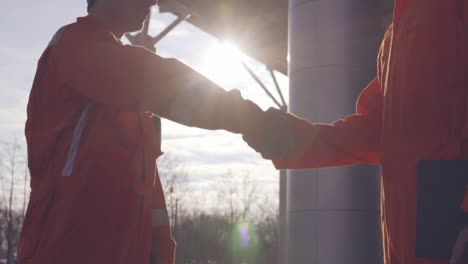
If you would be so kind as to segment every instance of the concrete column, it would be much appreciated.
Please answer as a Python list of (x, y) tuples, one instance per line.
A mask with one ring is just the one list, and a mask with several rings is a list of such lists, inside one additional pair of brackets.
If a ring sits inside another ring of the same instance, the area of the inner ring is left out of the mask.
[[(357, 96), (375, 75), (377, 53), (383, 33), (380, 0), (290, 0), (290, 34), (289, 38), (290, 56), (289, 74), (290, 82), (290, 111), (313, 122), (332, 122), (354, 112)], [(287, 179), (287, 264), (382, 264), (382, 253), (380, 229), (380, 184), (377, 167), (359, 165), (350, 167), (289, 171)]]

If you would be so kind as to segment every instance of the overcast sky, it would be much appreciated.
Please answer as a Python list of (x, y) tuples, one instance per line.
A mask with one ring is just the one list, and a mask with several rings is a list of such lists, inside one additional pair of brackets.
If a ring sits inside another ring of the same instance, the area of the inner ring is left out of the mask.
[[(57, 29), (64, 25), (75, 21), (76, 17), (86, 15), (86, 0), (13, 0), (15, 1), (0, 1), (1, 14), (0, 19), (0, 140), (8, 141), (15, 135), (24, 143), (24, 124), (26, 117), (26, 106), (29, 92), (36, 68), (37, 60)], [(232, 135), (223, 131), (209, 131), (186, 127), (167, 121), (163, 121), (163, 151), (174, 155), (183, 162), (185, 169), (192, 184), (192, 193), (195, 204), (205, 209), (213, 205), (205, 203), (207, 197), (215, 198), (218, 177), (229, 170), (236, 176), (241, 176), (246, 170), (250, 172), (263, 192), (277, 193), (279, 176), (270, 162), (262, 160), (260, 156), (248, 147), (238, 135)], [(176, 58), (192, 67), (228, 90), (234, 88), (240, 89), (243, 96), (256, 102), (264, 109), (273, 106), (272, 102), (256, 84), (230, 56), (224, 57), (218, 40), (187, 23), (183, 22), (157, 45), (158, 55)], [(155, 7), (152, 18), (150, 32), (154, 36), (176, 18), (169, 14), (159, 14)], [(246, 62), (257, 72), (269, 87), (273, 89), (273, 84), (264, 66), (249, 58), (245, 57)], [(279, 82), (287, 98), (287, 77), (278, 74)]]

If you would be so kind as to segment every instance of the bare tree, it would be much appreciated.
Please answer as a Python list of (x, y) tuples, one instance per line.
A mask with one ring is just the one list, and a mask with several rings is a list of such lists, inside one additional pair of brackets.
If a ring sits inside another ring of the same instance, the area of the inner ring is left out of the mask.
[(243, 171), (241, 177), (234, 175), (229, 169), (225, 174), (221, 175), (217, 182), (218, 190), (218, 198), (221, 204), (221, 206), (227, 209), (227, 213), (231, 224), (235, 223), (239, 218), (245, 220), (251, 216), (251, 210), (258, 205), (258, 184), (253, 180), (250, 171)]
[(236, 182), (232, 173), (229, 169), (225, 174), (221, 175), (217, 181), (218, 185), (218, 199), (221, 206), (227, 208), (227, 213), (229, 217), (229, 224), (233, 224), (238, 216), (239, 212), (238, 205), (238, 186), (236, 186)]
[(257, 217), (256, 221), (256, 225), (257, 231), (261, 240), (261, 244), (263, 245), (264, 257), (266, 263), (277, 263), (278, 259), (279, 245), (279, 202), (277, 198), (279, 197), (278, 192), (273, 192), (269, 193), (264, 193), (262, 200), (259, 204)]
[(279, 195), (277, 189), (276, 191), (270, 192), (265, 192), (261, 194), (260, 200), (261, 200), (258, 204), (256, 217), (256, 221), (263, 221), (264, 219), (275, 218), (279, 217), (279, 203), (278, 199)]
[(169, 153), (165, 153), (158, 161), (158, 167), (160, 179), (165, 193), (166, 201), (172, 225), (175, 232), (175, 234), (177, 229), (180, 215), (186, 211), (186, 195), (189, 191), (188, 178), (182, 161), (177, 157)]
[(29, 193), (29, 179), (30, 179), (28, 163), (26, 162), (24, 162), (24, 167), (23, 190), (23, 194), (22, 213), (21, 217), (23, 221), (24, 220), (27, 207), (27, 202), (29, 199), (28, 195)]
[[(19, 232), (21, 224), (23, 220), (23, 216), (24, 208), (22, 208), (22, 212), (18, 214), (18, 208), (21, 206), (25, 207), (25, 201), (26, 197), (22, 197), (23, 201), (20, 206), (17, 195), (18, 188), (21, 188), (18, 172), (21, 163), (25, 163), (21, 158), (20, 147), (17, 139), (15, 136), (13, 142), (1, 143), (0, 162), (0, 177), (2, 192), (1, 197), (2, 215), (1, 215), (4, 226), (2, 229), (6, 245), (6, 256), (7, 264), (14, 263), (14, 254), (16, 250), (19, 238)], [(26, 171), (24, 175), (28, 175)]]
[(242, 219), (247, 219), (250, 215), (251, 211), (254, 206), (258, 206), (258, 194), (257, 192), (259, 188), (257, 182), (254, 182), (249, 171), (244, 171), (242, 176), (240, 185), (241, 187), (240, 191), (241, 197), (241, 215)]
[[(166, 198), (173, 225), (173, 233), (178, 245), (176, 253), (176, 260), (178, 264), (198, 263), (214, 263), (235, 264), (242, 263), (277, 264), (277, 221), (278, 207), (275, 201), (275, 193), (259, 193), (259, 187), (249, 171), (245, 171), (234, 174), (229, 170), (217, 178), (216, 184), (218, 203), (222, 205), (222, 213), (215, 209), (210, 212), (197, 211), (192, 205), (194, 201), (188, 199), (190, 192), (188, 176), (181, 161), (175, 156), (166, 154), (158, 161), (161, 181), (166, 194)], [(240, 239), (241, 234), (245, 234), (244, 227), (248, 227), (249, 237), (250, 242), (246, 247)], [(179, 213), (185, 208), (183, 215)], [(249, 224), (243, 226), (244, 221)]]

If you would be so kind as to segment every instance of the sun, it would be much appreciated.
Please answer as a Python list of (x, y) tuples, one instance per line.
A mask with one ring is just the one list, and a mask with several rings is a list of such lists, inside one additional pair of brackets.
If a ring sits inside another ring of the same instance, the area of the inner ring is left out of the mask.
[(206, 54), (203, 61), (202, 72), (208, 76), (211, 79), (219, 83), (235, 83), (240, 81), (246, 78), (246, 70), (243, 68), (242, 63), (244, 56), (234, 44), (227, 42), (219, 42), (211, 48), (209, 50)]

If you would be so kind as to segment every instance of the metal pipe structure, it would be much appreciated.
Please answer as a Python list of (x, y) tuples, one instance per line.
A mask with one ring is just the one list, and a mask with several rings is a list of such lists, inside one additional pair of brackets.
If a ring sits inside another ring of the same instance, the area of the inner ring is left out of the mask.
[(275, 75), (274, 70), (270, 69), (269, 70), (270, 74), (273, 81), (278, 94), (279, 94), (281, 101), (282, 105), (286, 107), (287, 105), (287, 104), (284, 98), (283, 94), (279, 85), (277, 79)]
[[(345, 0), (289, 0), (289, 48), (290, 112), (314, 122), (330, 123), (355, 112), (355, 103), (358, 95), (366, 85), (375, 75), (377, 51), (383, 34), (380, 5), (379, 1)], [(382, 252), (380, 226), (380, 181), (377, 168), (368, 166), (351, 166), (346, 167), (288, 171), (287, 180), (287, 244), (284, 264), (377, 264), (382, 263)]]
[(241, 63), (244, 68), (249, 74), (256, 82), (262, 89), (267, 95), (269, 97), (270, 97), (275, 104), (275, 105), (279, 107), (277, 108), (284, 109), (285, 105), (283, 105), (280, 103), (278, 101), (268, 89), (266, 86), (260, 79), (245, 62), (241, 62)]
[(161, 40), (162, 39), (178, 25), (183, 21), (187, 19), (191, 16), (191, 10), (187, 11), (184, 15), (180, 16), (179, 16), (169, 25), (160, 33), (155, 37), (153, 39), (155, 43), (155, 44)]

